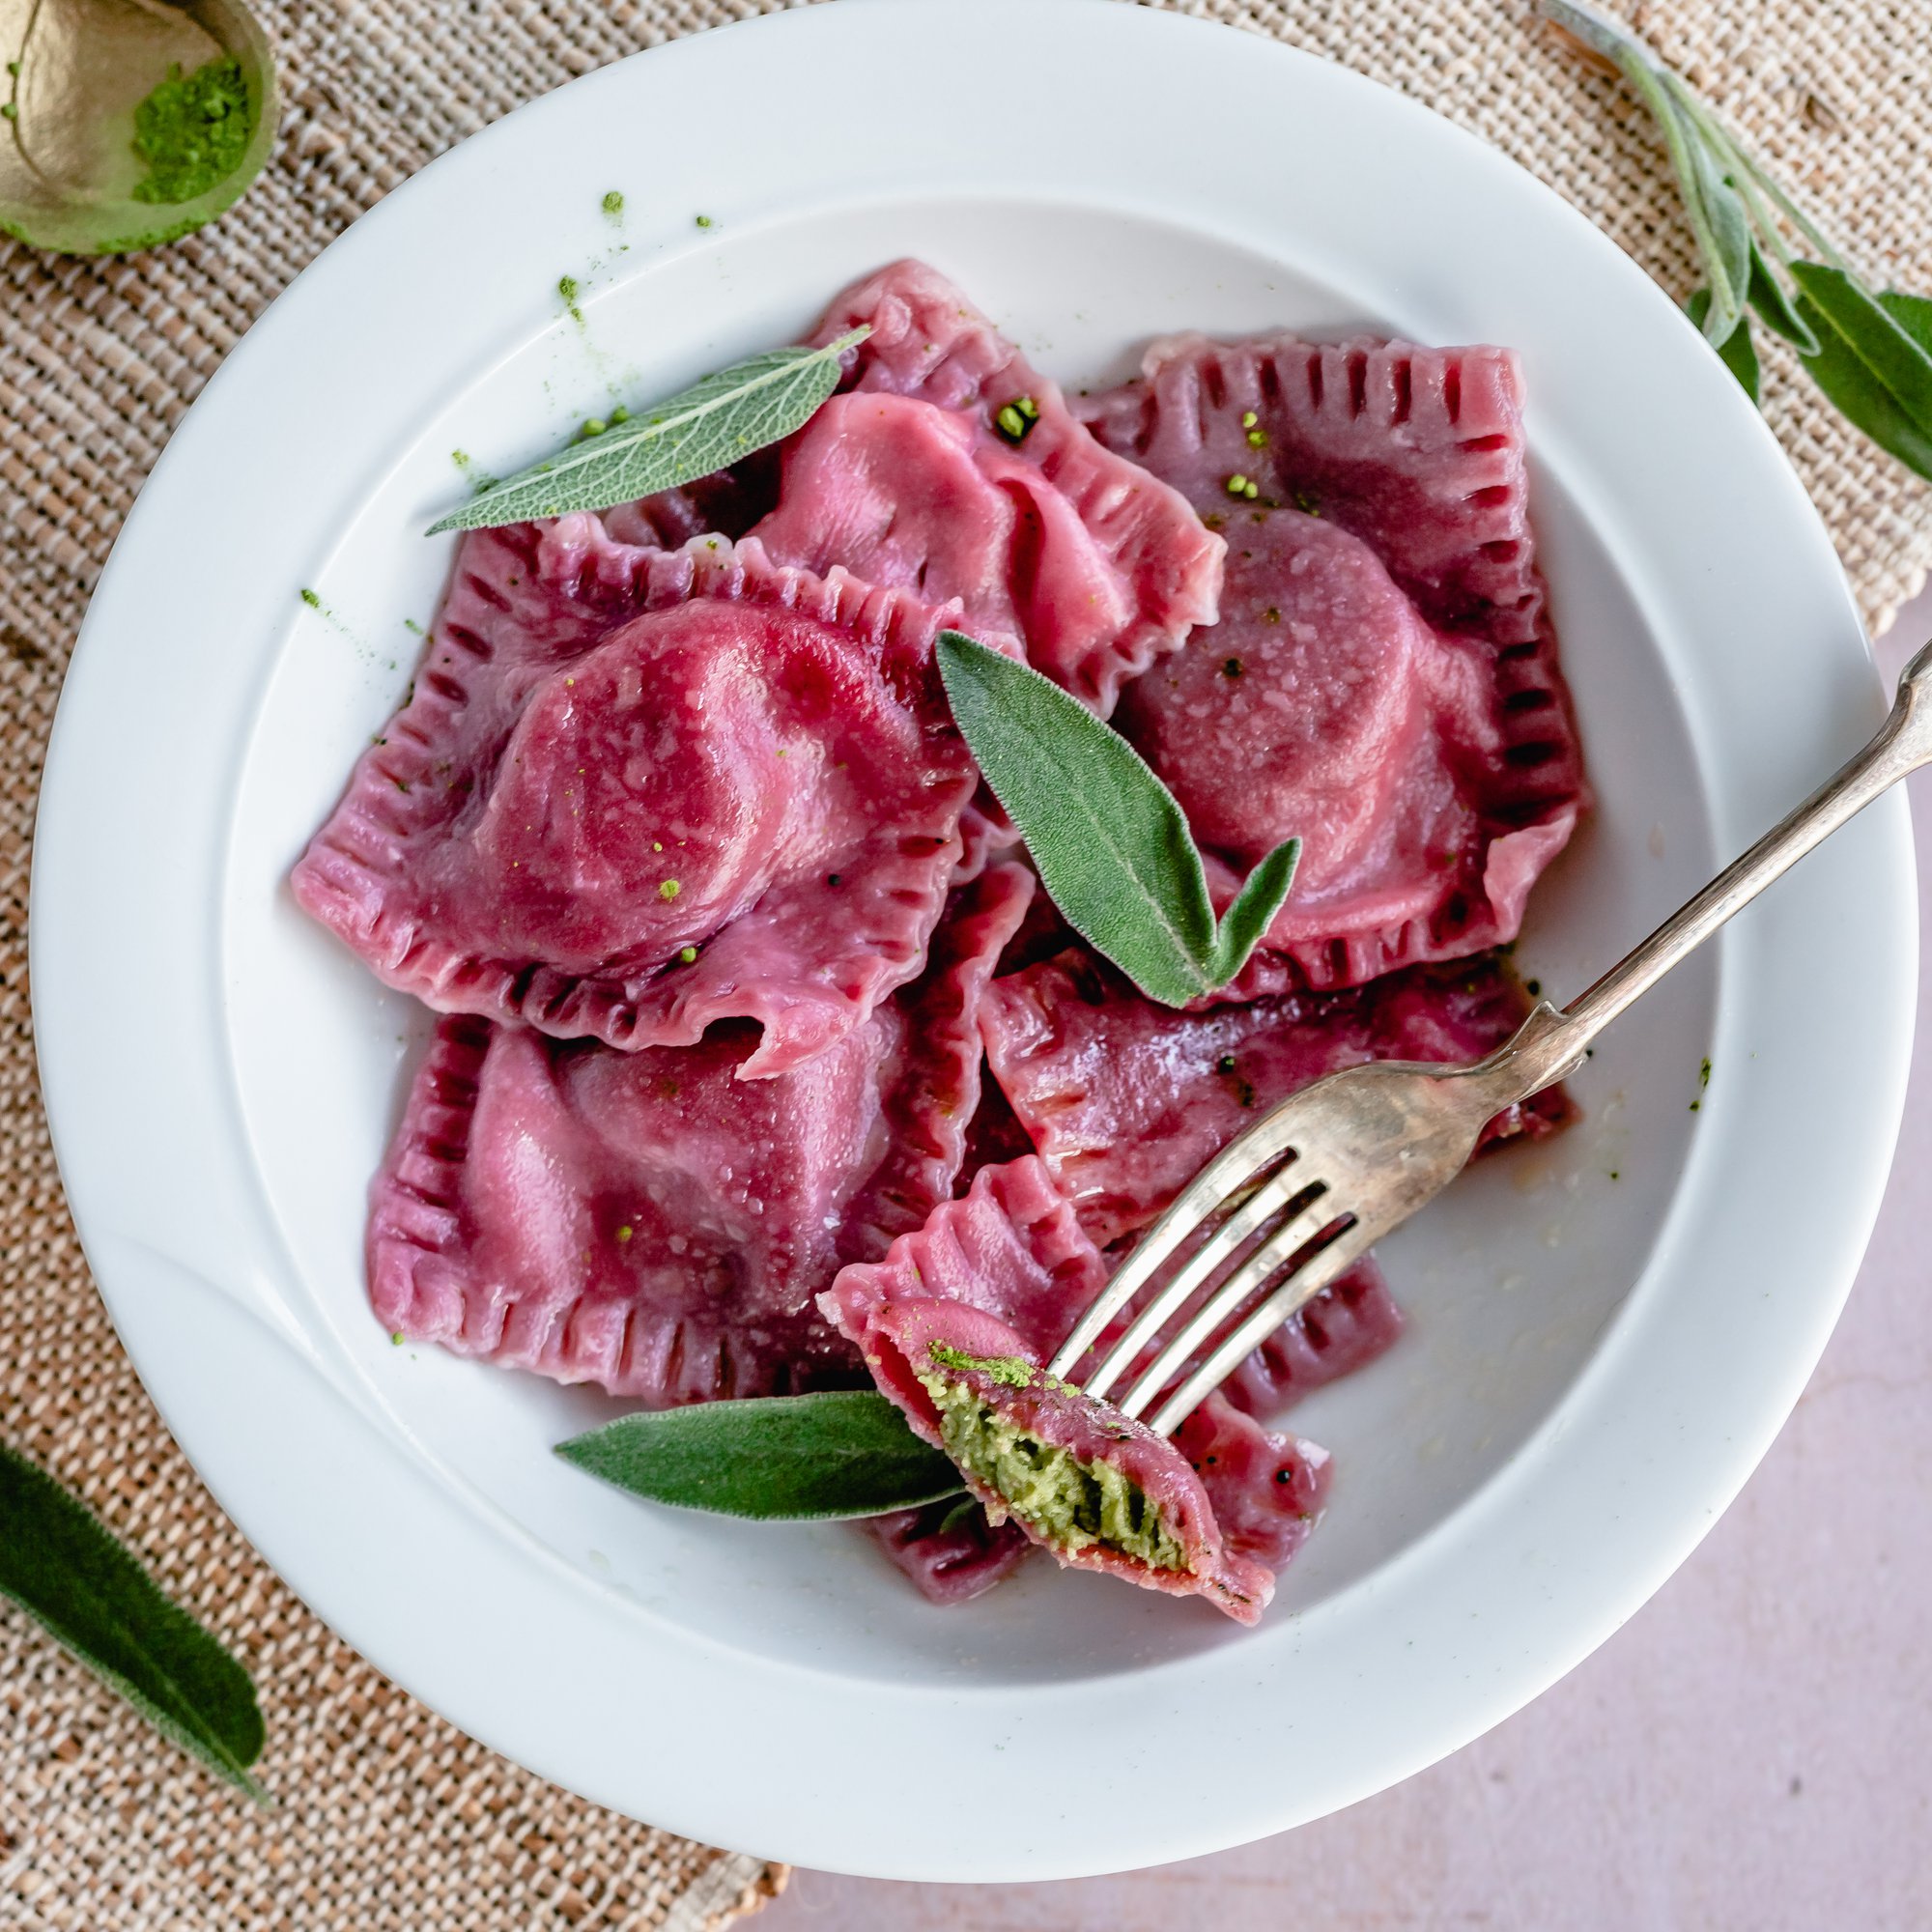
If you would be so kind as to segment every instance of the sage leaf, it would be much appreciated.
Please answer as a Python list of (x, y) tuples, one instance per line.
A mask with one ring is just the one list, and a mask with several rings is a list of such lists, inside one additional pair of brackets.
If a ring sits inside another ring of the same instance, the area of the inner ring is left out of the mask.
[(1718, 347), (1718, 353), (1754, 405), (1760, 404), (1761, 369), (1747, 318), (1741, 316), (1731, 335)]
[(1877, 299), (1889, 315), (1928, 353), (1932, 355), (1932, 298), (1898, 291), (1883, 291)]
[(1798, 313), (1790, 296), (1774, 274), (1757, 244), (1753, 241), (1749, 303), (1766, 326), (1806, 355), (1817, 354), (1821, 346), (1816, 334)]
[(935, 1534), (944, 1535), (965, 1526), (972, 1519), (980, 1506), (974, 1496), (967, 1494), (952, 1505), (939, 1520), (934, 1529)]
[[(1741, 316), (1728, 338), (1715, 346), (1717, 354), (1744, 388), (1753, 404), (1759, 403), (1761, 371), (1747, 318)], [(1690, 319), (1701, 328), (1710, 305), (1710, 291), (1699, 288), (1686, 304)]]
[[(1932, 429), (1916, 416), (1878, 373), (1869, 355), (1860, 353), (1852, 338), (1812, 298), (1809, 287), (1802, 279), (1797, 310), (1820, 337), (1819, 353), (1803, 357), (1806, 372), (1840, 413), (1883, 448), (1922, 476), (1932, 479)], [(1884, 298), (1866, 298), (1897, 341), (1909, 346), (1932, 364), (1932, 321), (1926, 320), (1932, 305), (1921, 298), (1890, 293)], [(1857, 305), (1840, 303), (1840, 311), (1855, 331), (1861, 325), (1849, 319), (1862, 312)], [(1831, 277), (1839, 272), (1810, 264), (1793, 264), (1794, 276), (1801, 268)]]
[(1710, 266), (1714, 292), (1720, 284), (1726, 298), (1722, 306), (1729, 319), (1721, 333), (1717, 332), (1718, 302), (1714, 299), (1705, 333), (1716, 348), (1732, 337), (1746, 307), (1750, 287), (1752, 242), (1743, 199), (1724, 177), (1695, 127), (1687, 129), (1687, 147), (1690, 157), (1693, 188), (1700, 200), (1714, 251)]
[(831, 1391), (797, 1396), (714, 1402), (629, 1415), (556, 1445), (556, 1455), (609, 1483), (656, 1502), (760, 1520), (830, 1520), (867, 1517), (918, 1506), (959, 1492), (964, 1484), (950, 1459), (916, 1436), (897, 1408), (874, 1391)]
[(87, 1507), (34, 1464), (0, 1443), (0, 1591), (172, 1742), (260, 1803), (268, 1794), (250, 1772), (264, 1746), (264, 1725), (249, 1679), (241, 1665), (201, 1625), (166, 1598), (136, 1560)]
[(1932, 437), (1932, 354), (1876, 296), (1844, 270), (1810, 262), (1793, 261), (1790, 270), (1806, 305), (1802, 311), (1816, 332), (1819, 317), (1886, 389), (1899, 409), (1928, 437)]
[(1932, 439), (1900, 409), (1895, 400), (1848, 347), (1835, 337), (1827, 338), (1817, 355), (1804, 357), (1804, 368), (1823, 394), (1843, 416), (1869, 439), (1920, 475), (1932, 480)]
[[(1538, 11), (1569, 33), (1588, 52), (1607, 59), (1649, 111), (1662, 136), (1710, 285), (1694, 315), (1703, 331), (1755, 396), (1756, 346), (1737, 327), (1745, 303), (1775, 332), (1793, 344), (1820, 390), (1849, 422), (1922, 476), (1932, 479), (1932, 300), (1901, 292), (1873, 293), (1857, 278), (1824, 231), (1689, 86), (1623, 24), (1585, 0), (1534, 0)], [(1777, 223), (1781, 222), (1817, 252), (1820, 261), (1793, 260)], [(1776, 256), (1796, 289), (1788, 291), (1770, 259)], [(1739, 236), (1743, 235), (1745, 274), (1739, 279)]]
[(1071, 925), (1152, 999), (1178, 1008), (1219, 988), (1237, 974), (1291, 889), (1300, 843), (1287, 840), (1259, 865), (1217, 928), (1202, 860), (1180, 806), (1128, 742), (1043, 674), (951, 630), (937, 639), (938, 662), (955, 719), (991, 788), (1018, 826), (1049, 895)]
[(1202, 863), (1179, 802), (1129, 744), (1046, 677), (954, 631), (938, 639), (940, 668), (954, 717), (990, 785), (1024, 836), (1048, 893), (1067, 921), (1153, 998), (1179, 1007), (1208, 990), (1203, 965), (1215, 944), (1215, 922)]
[(1274, 848), (1252, 870), (1222, 917), (1215, 943), (1214, 961), (1208, 975), (1211, 987), (1223, 986), (1238, 974), (1289, 895), (1300, 856), (1301, 840), (1293, 838)]
[[(1710, 284), (1711, 303), (1703, 330), (1714, 345), (1727, 338), (1739, 315), (1743, 286), (1735, 274), (1737, 236), (1720, 233), (1716, 209), (1722, 179), (1709, 153), (1696, 113), (1680, 105), (1665, 83), (1671, 77), (1634, 38), (1612, 32), (1605, 40), (1590, 39), (1589, 43), (1605, 52), (1652, 116), (1663, 141), (1677, 185), (1681, 201)], [(1576, 34), (1590, 16), (1572, 6), (1556, 6), (1546, 0), (1546, 10)], [(1741, 221), (1744, 210), (1734, 191), (1726, 190)]]
[(756, 355), (712, 375), (474, 496), (431, 526), (429, 534), (499, 526), (574, 512), (605, 509), (696, 480), (741, 460), (801, 428), (837, 388), (842, 353), (871, 333), (864, 325), (821, 348), (790, 347)]

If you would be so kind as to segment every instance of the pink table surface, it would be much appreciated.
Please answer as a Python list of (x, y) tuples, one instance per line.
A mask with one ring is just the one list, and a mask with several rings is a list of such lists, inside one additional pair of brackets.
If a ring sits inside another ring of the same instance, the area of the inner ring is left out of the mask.
[[(1514, 1928), (1533, 1932), (1923, 1932), (1932, 1925), (1932, 1005), (1924, 992), (1903, 1132), (1880, 1220), (1850, 1305), (1794, 1415), (1739, 1499), (1662, 1593), (1582, 1666), (1510, 1721), (1424, 1774), (1343, 1813), (1232, 1853), (1120, 1877), (1037, 1886), (946, 1887), (858, 1881), (805, 1870), (758, 1921), (760, 1932), (1397, 1932), (1397, 1928)], [(1923, 947), (1932, 961), (1932, 773), (1912, 781)], [(1932, 631), (1930, 592), (1879, 643), (1889, 673)]]

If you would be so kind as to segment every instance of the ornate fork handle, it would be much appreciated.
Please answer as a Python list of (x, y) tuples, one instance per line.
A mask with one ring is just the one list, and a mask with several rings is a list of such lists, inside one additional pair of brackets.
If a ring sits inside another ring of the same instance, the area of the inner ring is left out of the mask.
[(1542, 1001), (1508, 1043), (1469, 1068), (1469, 1076), (1491, 1089), (1497, 1111), (1575, 1072), (1597, 1035), (1661, 979), (1825, 838), (1911, 772), (1932, 761), (1932, 642), (1919, 649), (1901, 674), (1891, 711), (1874, 738), (1811, 795), (1562, 1010)]

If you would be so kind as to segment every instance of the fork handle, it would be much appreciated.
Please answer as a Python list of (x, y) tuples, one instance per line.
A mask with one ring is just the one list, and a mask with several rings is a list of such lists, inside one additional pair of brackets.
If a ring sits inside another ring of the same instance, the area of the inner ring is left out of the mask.
[(1932, 641), (1916, 654), (1902, 671), (1891, 710), (1874, 737), (1817, 790), (1562, 1010), (1541, 1002), (1514, 1037), (1477, 1069), (1493, 1083), (1507, 1106), (1577, 1071), (1597, 1034), (1803, 857), (1906, 775), (1932, 760)]

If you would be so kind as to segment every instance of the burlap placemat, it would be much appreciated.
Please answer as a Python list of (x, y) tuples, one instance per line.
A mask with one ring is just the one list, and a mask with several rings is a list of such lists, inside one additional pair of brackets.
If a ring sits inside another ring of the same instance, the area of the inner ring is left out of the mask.
[[(0, 1923), (65, 1928), (355, 1928), (354, 1932), (717, 1926), (779, 1889), (784, 1868), (713, 1852), (571, 1800), (468, 1740), (364, 1664), (292, 1598), (208, 1497), (144, 1397), (95, 1295), (64, 1207), (36, 1091), (24, 969), (28, 852), (42, 755), (68, 650), (116, 528), (185, 407), (264, 304), (340, 230), (426, 159), (523, 100), (642, 44), (781, 5), (783, 0), (315, 0), (264, 7), (282, 58), (289, 108), (274, 164), (240, 207), (204, 234), (156, 254), (107, 263), (62, 262), (0, 242), (0, 1433), (77, 1487), (248, 1664), (261, 1690), (270, 1739), (262, 1770), (281, 1804), (262, 1814), (201, 1776), (13, 1613), (0, 1612)], [(1673, 0), (1625, 9), (1816, 204), (1876, 277), (1932, 293), (1932, 152), (1917, 92), (1932, 66), (1932, 0)], [(1678, 296), (1692, 284), (1692, 257), (1648, 126), (1634, 104), (1557, 50), (1518, 0), (1193, 0), (1179, 9), (1281, 38), (1361, 69), (1479, 131), (1570, 197)], [(1840, 424), (1771, 344), (1765, 410), (1828, 522), (1866, 615), (1876, 625), (1916, 589), (1932, 558), (1932, 491)]]

